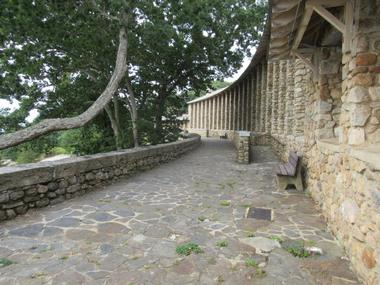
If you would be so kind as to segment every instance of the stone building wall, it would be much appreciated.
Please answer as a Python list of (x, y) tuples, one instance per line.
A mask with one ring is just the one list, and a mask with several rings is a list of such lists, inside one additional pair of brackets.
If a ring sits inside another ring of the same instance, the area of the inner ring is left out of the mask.
[[(232, 90), (240, 90), (239, 85), (249, 81), (249, 89), (243, 89), (243, 94), (234, 91), (234, 98), (230, 107), (234, 112), (234, 117), (240, 117), (239, 112), (250, 112), (248, 124), (238, 125), (235, 121), (230, 124), (229, 134), (246, 127), (253, 133), (251, 144), (270, 144), (281, 159), (286, 160), (290, 151), (296, 151), (302, 158), (302, 173), (306, 188), (319, 206), (332, 231), (345, 248), (357, 273), (367, 285), (380, 285), (380, 127), (380, 0), (357, 0), (346, 2), (353, 4), (353, 27), (345, 25), (349, 18), (350, 10), (340, 6), (341, 16), (340, 20), (345, 27), (344, 32), (326, 24), (320, 31), (322, 35), (319, 49), (304, 45), (301, 53), (287, 56), (271, 57), (278, 46), (271, 51), (269, 46), (268, 58), (264, 56), (254, 58), (248, 73), (239, 78), (238, 83)], [(248, 109), (240, 104), (250, 104)], [(328, 43), (322, 44), (325, 39)]]
[(93, 190), (103, 184), (121, 177), (130, 175), (138, 171), (151, 168), (155, 166), (175, 158), (188, 151), (197, 147), (200, 143), (200, 138), (197, 134), (183, 140), (166, 144), (139, 148), (80, 157), (68, 159), (61, 161), (45, 162), (0, 168), (0, 220), (11, 219), (18, 215), (25, 214), (30, 208), (39, 208), (56, 204)]

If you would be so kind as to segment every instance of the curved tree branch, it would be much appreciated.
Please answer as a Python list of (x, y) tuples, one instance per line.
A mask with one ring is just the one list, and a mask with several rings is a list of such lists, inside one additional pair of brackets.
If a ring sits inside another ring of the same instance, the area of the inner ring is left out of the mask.
[(67, 118), (46, 119), (34, 125), (10, 134), (5, 134), (0, 136), (0, 149), (3, 149), (20, 144), (27, 141), (37, 138), (45, 134), (55, 131), (71, 129), (82, 127), (99, 114), (111, 100), (113, 95), (118, 88), (121, 81), (125, 75), (127, 68), (126, 62), (127, 50), (128, 45), (126, 31), (125, 27), (121, 27), (119, 33), (119, 43), (114, 71), (105, 89), (95, 102), (85, 111), (81, 114), (75, 117)]

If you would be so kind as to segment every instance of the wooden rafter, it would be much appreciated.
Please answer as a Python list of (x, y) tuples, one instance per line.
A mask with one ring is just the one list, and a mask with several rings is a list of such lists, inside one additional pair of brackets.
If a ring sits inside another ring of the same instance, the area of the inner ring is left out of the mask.
[(345, 33), (345, 24), (343, 23), (325, 8), (320, 5), (313, 5), (313, 10), (316, 12), (339, 31), (343, 34)]

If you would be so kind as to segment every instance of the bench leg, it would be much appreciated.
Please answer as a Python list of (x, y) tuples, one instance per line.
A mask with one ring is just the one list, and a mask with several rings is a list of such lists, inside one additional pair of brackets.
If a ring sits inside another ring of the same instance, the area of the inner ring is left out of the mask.
[(302, 191), (304, 190), (303, 186), (302, 179), (301, 175), (299, 174), (296, 179), (295, 182), (295, 186), (298, 191)]
[(282, 190), (286, 190), (286, 188), (288, 184), (288, 179), (284, 177), (277, 176), (277, 180), (279, 189)]

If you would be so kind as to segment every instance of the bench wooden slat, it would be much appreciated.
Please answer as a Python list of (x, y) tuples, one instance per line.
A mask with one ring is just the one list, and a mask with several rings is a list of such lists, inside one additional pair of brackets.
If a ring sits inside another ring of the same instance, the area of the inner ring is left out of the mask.
[(289, 153), (288, 162), (284, 164), (280, 164), (278, 168), (277, 174), (279, 175), (286, 176), (294, 176), (296, 175), (296, 171), (299, 160), (299, 159), (298, 155), (294, 152), (291, 152)]
[(288, 176), (294, 176), (296, 171), (296, 167), (290, 164), (285, 164), (285, 166), (287, 173)]
[(280, 164), (278, 168), (277, 174), (284, 175), (286, 175), (287, 172), (283, 164)]

